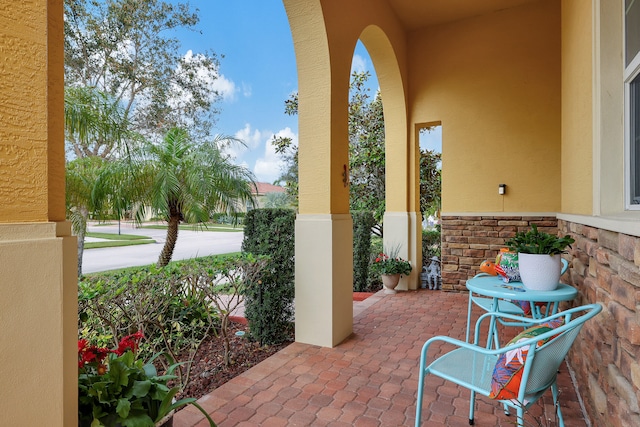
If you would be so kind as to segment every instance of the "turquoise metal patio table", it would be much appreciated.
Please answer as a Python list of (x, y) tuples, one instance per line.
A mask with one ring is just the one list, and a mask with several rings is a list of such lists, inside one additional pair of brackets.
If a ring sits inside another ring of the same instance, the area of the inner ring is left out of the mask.
[[(557, 289), (550, 291), (538, 291), (525, 288), (522, 282), (511, 282), (505, 283), (500, 276), (492, 276), (485, 273), (481, 273), (466, 281), (466, 286), (469, 292), (466, 341), (469, 341), (470, 326), (472, 305), (476, 304), (488, 312), (498, 312), (523, 315), (523, 310), (509, 301), (527, 301), (531, 303), (531, 315), (535, 318), (549, 316), (557, 312), (559, 302), (572, 300), (577, 296), (577, 290), (573, 287), (559, 282)], [(494, 336), (494, 341), (498, 344), (495, 326), (495, 321), (489, 324), (489, 336)], [(539, 308), (535, 306), (534, 302), (545, 302), (547, 306), (544, 314), (540, 313)], [(485, 297), (478, 297), (474, 295), (481, 295)]]

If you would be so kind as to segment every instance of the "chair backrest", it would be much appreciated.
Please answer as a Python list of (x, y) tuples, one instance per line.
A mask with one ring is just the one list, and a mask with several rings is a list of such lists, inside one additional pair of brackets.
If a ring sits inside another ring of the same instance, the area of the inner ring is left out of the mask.
[[(552, 383), (557, 375), (557, 371), (572, 345), (585, 322), (600, 312), (603, 307), (599, 304), (592, 304), (571, 309), (561, 313), (565, 319), (565, 324), (548, 333), (554, 337), (540, 347), (531, 345), (525, 363), (519, 399), (546, 390)], [(546, 336), (542, 334), (539, 338)]]

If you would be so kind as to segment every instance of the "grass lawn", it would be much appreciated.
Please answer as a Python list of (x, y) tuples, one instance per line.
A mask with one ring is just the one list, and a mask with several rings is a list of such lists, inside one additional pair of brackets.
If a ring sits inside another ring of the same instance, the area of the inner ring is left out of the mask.
[(156, 241), (146, 236), (123, 234), (101, 233), (88, 232), (85, 237), (90, 237), (103, 239), (107, 239), (109, 241), (93, 242), (85, 242), (84, 249), (88, 249), (112, 247), (116, 247), (136, 245), (155, 243)]
[[(228, 232), (243, 232), (243, 226), (239, 225), (235, 227), (233, 225), (223, 224), (207, 224), (205, 228), (205, 226), (194, 225), (190, 224), (183, 224), (179, 225), (179, 230), (200, 231), (205, 231)], [(165, 225), (147, 225), (139, 228), (156, 229), (165, 229), (168, 227)]]

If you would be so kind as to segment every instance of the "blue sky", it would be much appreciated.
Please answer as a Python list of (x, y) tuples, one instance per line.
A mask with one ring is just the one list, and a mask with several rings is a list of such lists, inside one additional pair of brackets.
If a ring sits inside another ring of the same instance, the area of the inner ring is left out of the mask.
[[(190, 50), (195, 54), (208, 50), (224, 56), (220, 61), (219, 77), (215, 86), (223, 95), (223, 100), (217, 105), (221, 109), (216, 126), (216, 133), (234, 136), (245, 141), (247, 148), (237, 147), (232, 151), (237, 163), (244, 165), (254, 173), (258, 181), (273, 183), (280, 174), (280, 160), (269, 143), (274, 135), (289, 136), (297, 142), (297, 117), (284, 115), (284, 102), (297, 88), (297, 75), (294, 49), (287, 17), (281, 0), (190, 0), (190, 6), (199, 10), (201, 33), (182, 31), (178, 33), (184, 55)], [(353, 67), (359, 70), (367, 70), (376, 75), (365, 48), (359, 43), (355, 51)]]

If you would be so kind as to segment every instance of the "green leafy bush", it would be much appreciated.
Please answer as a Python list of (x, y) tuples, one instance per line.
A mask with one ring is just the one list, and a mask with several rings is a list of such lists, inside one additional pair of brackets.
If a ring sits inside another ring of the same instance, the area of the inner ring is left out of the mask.
[(173, 373), (180, 364), (172, 363), (163, 375), (158, 375), (156, 368), (153, 364), (153, 358), (146, 364), (136, 356), (139, 342), (143, 337), (141, 331), (121, 339), (118, 345), (114, 350), (89, 344), (87, 339), (78, 340), (78, 426), (83, 427), (110, 426), (119, 425), (131, 427), (153, 427), (171, 412), (188, 404), (193, 404), (202, 412), (209, 422), (210, 427), (216, 425), (205, 410), (197, 403), (195, 398), (186, 398), (174, 402), (174, 397), (179, 390), (177, 386), (169, 388), (168, 382), (177, 378)]
[(376, 223), (375, 219), (372, 213), (367, 211), (356, 211), (352, 213), (353, 219), (353, 288), (354, 292), (363, 292), (370, 289), (368, 277), (369, 277), (369, 270), (371, 254), (371, 229)]
[(199, 278), (197, 285), (216, 309), (220, 317), (220, 334), (223, 339), (224, 347), (223, 361), (226, 367), (231, 364), (231, 350), (229, 330), (230, 314), (243, 303), (246, 290), (248, 285), (256, 283), (260, 280), (270, 257), (262, 256), (255, 257), (251, 254), (243, 254), (232, 258), (217, 258), (213, 264), (198, 263), (196, 267), (195, 276)]
[[(115, 337), (131, 334), (135, 331), (143, 331), (146, 338), (140, 349), (142, 357), (148, 358), (157, 353), (163, 353), (180, 362), (186, 362), (175, 371), (183, 388), (189, 383), (190, 363), (202, 342), (209, 334), (214, 333), (228, 337), (228, 317), (232, 310), (231, 303), (242, 302), (244, 281), (252, 281), (266, 262), (246, 255), (232, 255), (208, 257), (172, 263), (162, 269), (154, 266), (128, 269), (113, 273), (103, 273), (86, 277), (79, 283), (79, 336), (102, 346), (109, 347), (117, 344)], [(166, 368), (171, 364), (164, 356), (157, 360)], [(234, 294), (236, 298), (217, 299), (220, 294)], [(226, 362), (230, 361), (230, 354), (228, 350), (225, 355)]]
[(440, 258), (441, 254), (441, 234), (440, 227), (439, 225), (434, 228), (430, 229), (424, 229), (422, 232), (422, 260), (423, 265), (429, 265), (429, 259), (435, 256)]
[[(217, 314), (211, 310), (204, 294), (197, 288), (190, 285), (191, 281), (185, 278), (185, 267), (163, 269), (153, 266), (130, 270), (110, 275), (103, 275), (84, 278), (79, 284), (79, 334), (81, 338), (98, 339), (99, 343), (109, 346), (117, 345), (116, 337), (130, 334), (136, 331), (143, 331), (146, 339), (140, 350), (143, 357), (148, 358), (157, 353), (167, 353), (175, 360), (180, 360), (181, 355), (187, 354), (190, 361), (202, 342), (211, 331), (217, 321)], [(188, 384), (189, 372), (189, 364), (176, 371), (183, 385)], [(168, 364), (161, 357), (160, 361), (168, 369)]]
[(277, 344), (290, 340), (292, 336), (292, 322), (294, 311), (293, 302), (295, 290), (294, 286), (295, 268), (295, 211), (287, 209), (256, 209), (246, 213), (244, 239), (242, 245), (242, 250), (256, 255), (267, 255), (270, 259), (261, 276), (261, 280), (247, 283), (245, 299), (245, 315), (248, 321), (251, 332), (251, 336), (262, 344)]
[(410, 262), (398, 256), (399, 248), (391, 248), (377, 255), (372, 265), (372, 270), (377, 273), (386, 275), (399, 274), (406, 275), (410, 274), (412, 267)]

